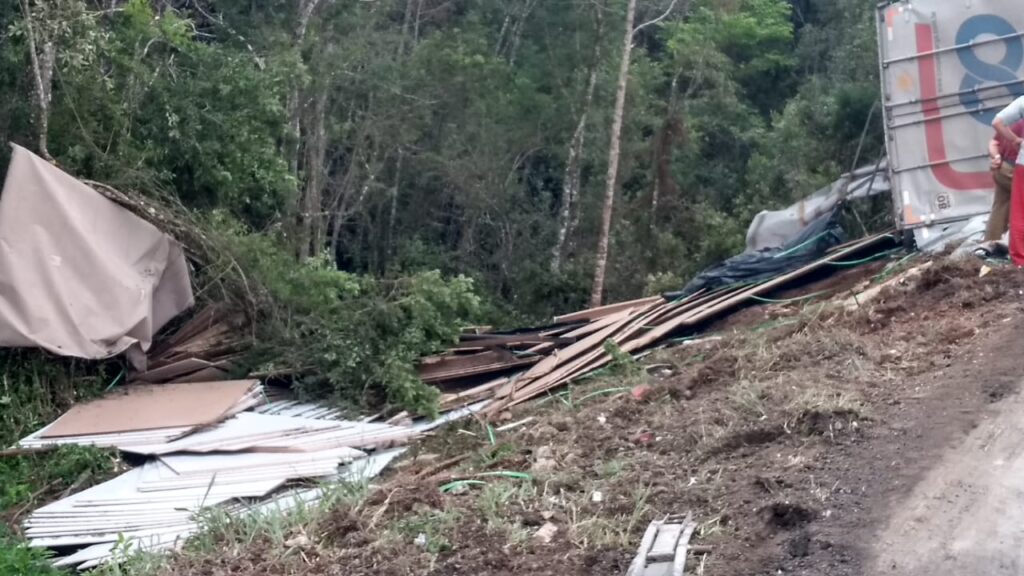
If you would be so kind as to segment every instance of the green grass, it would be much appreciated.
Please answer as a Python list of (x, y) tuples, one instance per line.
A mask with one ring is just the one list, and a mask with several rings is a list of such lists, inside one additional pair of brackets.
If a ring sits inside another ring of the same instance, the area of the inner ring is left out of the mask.
[(7, 576), (65, 576), (64, 572), (51, 566), (48, 560), (48, 554), (46, 550), (28, 547), (23, 541), (5, 532), (0, 527), (0, 574)]
[(0, 428), (0, 443), (5, 447), (50, 422), (76, 402), (98, 396), (124, 369), (118, 361), (96, 362), (59, 358), (37, 350), (5, 349), (0, 351)]
[[(98, 396), (123, 369), (119, 361), (95, 362), (58, 358), (37, 350), (0, 349), (0, 449), (9, 447), (23, 437), (49, 423), (76, 402)], [(66, 446), (52, 452), (12, 457), (0, 457), (0, 509), (8, 519), (14, 519), (59, 496), (65, 491), (77, 491), (107, 479), (119, 470), (119, 462), (113, 452), (86, 447)], [(0, 573), (4, 576), (47, 576), (67, 573), (51, 567), (47, 560), (48, 551), (31, 548), (17, 535), (0, 531)]]
[(79, 490), (109, 479), (120, 469), (120, 461), (114, 451), (82, 446), (69, 445), (60, 447), (55, 451), (0, 459), (0, 510), (18, 509), (40, 503), (40, 500), (71, 488)]
[(647, 526), (644, 520), (653, 511), (648, 502), (652, 492), (650, 486), (638, 486), (632, 494), (633, 507), (629, 513), (621, 516), (608, 516), (597, 514), (582, 516), (573, 513), (571, 530), (574, 542), (579, 546), (585, 548), (606, 548), (629, 549), (636, 545), (637, 539)]
[(407, 541), (414, 542), (423, 535), (422, 546), (428, 552), (434, 555), (450, 550), (453, 544), (450, 538), (452, 531), (461, 518), (461, 512), (455, 509), (431, 510), (396, 520), (393, 530)]

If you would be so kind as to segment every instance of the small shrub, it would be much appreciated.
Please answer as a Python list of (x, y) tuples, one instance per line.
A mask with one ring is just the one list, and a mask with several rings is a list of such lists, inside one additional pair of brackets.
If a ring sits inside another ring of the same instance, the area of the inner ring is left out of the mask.
[(83, 489), (109, 479), (118, 469), (119, 460), (113, 451), (84, 446), (66, 445), (52, 452), (0, 459), (0, 510), (5, 510), (28, 503), (41, 491), (55, 494), (71, 486)]
[(471, 280), (461, 276), (446, 281), (436, 270), (398, 279), (380, 279), (338, 271), (325, 256), (300, 263), (268, 236), (248, 233), (228, 227), (223, 234), (230, 252), (245, 273), (244, 286), (233, 286), (231, 293), (248, 297), (254, 323), (255, 341), (251, 356), (261, 370), (277, 368), (302, 371), (306, 376), (298, 381), (301, 392), (359, 405), (385, 403), (419, 413), (431, 414), (436, 411), (437, 390), (421, 383), (414, 368), (418, 358), (456, 342), (461, 327), (475, 319), (480, 305)]
[(629, 354), (621, 349), (613, 340), (609, 339), (604, 342), (603, 347), (604, 351), (611, 357), (611, 362), (608, 367), (609, 371), (628, 380), (640, 378), (645, 374), (644, 370), (634, 358)]
[(48, 560), (51, 553), (47, 550), (29, 547), (26, 543), (17, 539), (0, 529), (0, 574), (7, 576), (63, 576), (64, 572), (52, 566)]

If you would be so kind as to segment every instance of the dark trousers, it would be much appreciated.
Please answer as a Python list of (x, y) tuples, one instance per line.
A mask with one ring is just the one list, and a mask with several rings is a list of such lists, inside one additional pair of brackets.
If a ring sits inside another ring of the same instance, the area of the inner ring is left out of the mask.
[(1014, 167), (1012, 163), (1004, 162), (1003, 167), (993, 171), (993, 179), (995, 183), (995, 192), (991, 211), (987, 226), (985, 237), (986, 241), (999, 241), (1009, 228), (1009, 219), (1013, 186), (1013, 175)]

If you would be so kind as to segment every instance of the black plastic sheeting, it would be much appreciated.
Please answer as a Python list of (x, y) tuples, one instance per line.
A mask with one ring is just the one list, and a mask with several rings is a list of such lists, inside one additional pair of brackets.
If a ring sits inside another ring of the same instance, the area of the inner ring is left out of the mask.
[(663, 294), (665, 298), (671, 300), (691, 295), (702, 290), (710, 291), (738, 284), (762, 282), (796, 270), (821, 258), (832, 248), (845, 242), (845, 234), (837, 221), (842, 208), (841, 202), (830, 212), (822, 215), (805, 228), (800, 234), (781, 247), (745, 252), (703, 271), (686, 285), (681, 291)]

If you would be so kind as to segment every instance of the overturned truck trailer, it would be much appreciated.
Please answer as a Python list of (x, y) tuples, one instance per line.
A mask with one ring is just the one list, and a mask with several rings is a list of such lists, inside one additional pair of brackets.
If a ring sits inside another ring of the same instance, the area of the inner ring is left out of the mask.
[(991, 124), (996, 114), (1016, 97), (1024, 94), (1024, 8), (1020, 0), (906, 0), (879, 4), (879, 49), (887, 144), (896, 222), (902, 230), (913, 231), (920, 246), (979, 228), (990, 208), (993, 183), (988, 164), (987, 144), (994, 134)]

